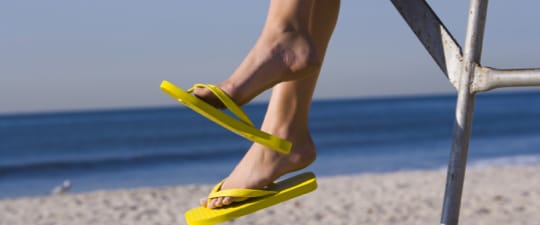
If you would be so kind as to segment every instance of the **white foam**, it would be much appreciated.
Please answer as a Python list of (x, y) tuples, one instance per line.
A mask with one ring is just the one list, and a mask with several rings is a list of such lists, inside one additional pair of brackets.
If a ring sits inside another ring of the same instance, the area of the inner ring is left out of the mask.
[(504, 157), (493, 158), (487, 159), (483, 159), (475, 161), (472, 161), (470, 164), (471, 167), (485, 167), (496, 166), (519, 165), (540, 165), (540, 154), (538, 155), (523, 155)]

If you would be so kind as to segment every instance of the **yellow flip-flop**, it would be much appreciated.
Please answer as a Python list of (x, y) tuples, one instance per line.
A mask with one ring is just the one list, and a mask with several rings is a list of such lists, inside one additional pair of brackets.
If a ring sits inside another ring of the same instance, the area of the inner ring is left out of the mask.
[[(227, 129), (254, 142), (261, 144), (272, 149), (285, 154), (289, 153), (292, 145), (289, 141), (267, 133), (255, 128), (249, 117), (245, 113), (226, 93), (216, 86), (209, 84), (195, 84), (193, 87), (186, 91), (165, 80), (161, 84), (161, 89), (173, 98), (184, 104), (188, 107), (210, 120)], [(219, 98), (226, 108), (239, 119), (236, 119), (210, 105), (192, 94), (194, 88), (206, 88)]]
[(231, 197), (249, 198), (247, 200), (235, 203), (225, 207), (215, 209), (211, 209), (203, 207), (199, 207), (188, 210), (185, 214), (185, 218), (188, 225), (210, 225), (223, 222), (240, 217), (285, 201), (310, 192), (316, 189), (317, 185), (315, 175), (311, 172), (307, 172), (270, 185), (263, 190), (245, 189), (230, 189), (220, 191), (222, 181), (214, 187), (207, 199), (226, 196)]

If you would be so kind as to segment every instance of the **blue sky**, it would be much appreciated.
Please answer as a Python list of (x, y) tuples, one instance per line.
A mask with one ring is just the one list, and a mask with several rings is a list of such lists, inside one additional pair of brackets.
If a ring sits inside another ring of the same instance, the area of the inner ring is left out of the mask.
[[(160, 92), (159, 84), (162, 79), (168, 79), (185, 88), (197, 82), (217, 83), (225, 79), (241, 61), (259, 35), (266, 16), (268, 1), (239, 0), (234, 1), (201, 0), (195, 1), (173, 0), (153, 1), (131, 0), (27, 0), (27, 1), (0, 1), (0, 113), (28, 112), (159, 106), (174, 104), (168, 97)], [(316, 98), (358, 97), (453, 93), (453, 89), (417, 40), (389, 0), (342, 0), (341, 15), (327, 54), (326, 60), (316, 92)], [(483, 65), (502, 68), (540, 67), (540, 26), (537, 12), (540, 2), (531, 0), (516, 1), (490, 1), (483, 58)], [(458, 41), (462, 44), (469, 1), (429, 1)], [(267, 93), (257, 100), (266, 100)]]

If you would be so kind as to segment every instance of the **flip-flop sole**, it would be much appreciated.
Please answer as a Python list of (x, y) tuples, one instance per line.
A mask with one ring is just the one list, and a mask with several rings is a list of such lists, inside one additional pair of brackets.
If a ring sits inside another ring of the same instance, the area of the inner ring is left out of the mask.
[(198, 98), (167, 81), (163, 81), (160, 86), (162, 90), (174, 99), (182, 103), (196, 112), (217, 124), (231, 131), (252, 141), (263, 145), (277, 151), (285, 154), (289, 153), (292, 146), (292, 143), (287, 140), (280, 138), (262, 131), (250, 125), (235, 119)]
[(186, 222), (190, 225), (210, 225), (223, 222), (240, 217), (285, 201), (310, 192), (316, 189), (317, 185), (315, 176), (312, 172), (308, 172), (284, 180), (276, 183), (267, 189), (268, 190), (276, 191), (279, 193), (269, 196), (249, 199), (245, 201), (234, 203), (229, 206), (216, 209), (210, 209), (203, 207), (199, 207), (188, 210), (185, 214)]

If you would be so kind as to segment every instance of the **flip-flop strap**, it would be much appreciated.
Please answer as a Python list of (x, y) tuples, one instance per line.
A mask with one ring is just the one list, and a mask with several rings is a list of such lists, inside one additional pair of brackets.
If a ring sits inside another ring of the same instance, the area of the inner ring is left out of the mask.
[(228, 109), (237, 117), (243, 122), (249, 125), (254, 126), (253, 122), (252, 122), (243, 110), (226, 94), (223, 90), (216, 86), (211, 84), (195, 84), (193, 87), (188, 90), (188, 93), (192, 93), (195, 88), (205, 88), (211, 91), (225, 106)]
[(275, 194), (278, 192), (274, 191), (261, 190), (253, 189), (234, 189), (220, 190), (223, 183), (223, 181), (214, 186), (214, 187), (210, 194), (209, 193), (208, 199), (220, 197), (237, 197), (246, 198), (261, 197)]

